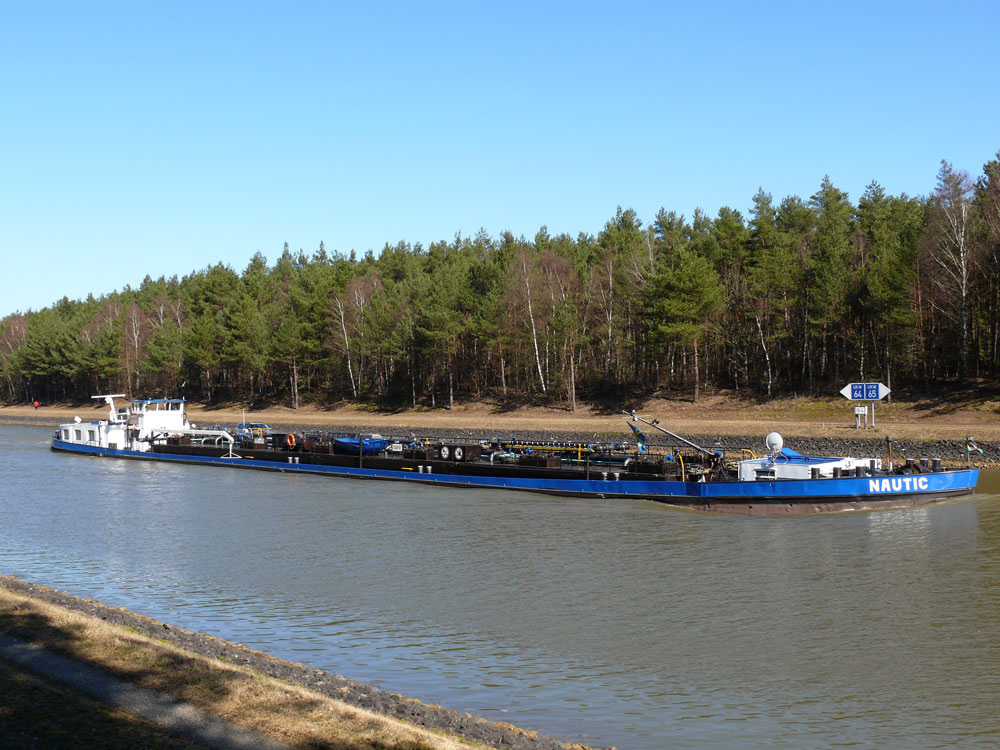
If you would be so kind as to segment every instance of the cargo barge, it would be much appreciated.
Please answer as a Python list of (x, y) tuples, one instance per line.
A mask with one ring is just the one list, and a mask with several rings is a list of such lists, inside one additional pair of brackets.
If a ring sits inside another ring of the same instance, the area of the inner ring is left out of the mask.
[[(273, 433), (269, 430), (234, 435), (227, 428), (200, 429), (187, 421), (184, 399), (141, 399), (119, 409), (114, 402), (120, 395), (97, 396), (109, 405), (108, 419), (85, 423), (79, 420), (59, 426), (52, 439), (51, 450), (79, 455), (323, 475), (342, 478), (405, 481), (445, 487), (507, 489), (569, 497), (641, 499), (709, 512), (771, 515), (907, 507), (972, 493), (978, 480), (978, 469), (946, 469), (939, 459), (906, 459), (902, 464), (883, 459), (801, 455), (785, 447), (778, 433), (768, 435), (763, 456), (746, 449), (735, 459), (697, 445), (633, 413), (628, 415), (635, 442), (601, 444), (528, 442), (499, 438), (456, 441), (421, 439), (412, 434), (404, 438), (324, 433)], [(650, 452), (641, 425), (667, 435), (674, 445), (660, 453)]]

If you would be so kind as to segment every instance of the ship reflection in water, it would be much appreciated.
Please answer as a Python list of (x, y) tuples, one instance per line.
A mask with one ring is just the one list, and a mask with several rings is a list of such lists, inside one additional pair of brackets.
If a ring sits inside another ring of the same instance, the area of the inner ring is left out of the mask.
[(560, 498), (489, 490), (472, 491), (127, 461), (70, 460), (48, 450), (48, 430), (0, 426), (6, 492), (0, 494), (0, 572), (43, 583), (436, 703), (588, 744), (629, 748), (766, 746), (783, 748), (822, 747), (840, 743), (894, 747), (979, 746), (1000, 741), (996, 680), (1000, 664), (1000, 474), (984, 471), (975, 497), (897, 511), (774, 518), (719, 517), (680, 511), (643, 501)]

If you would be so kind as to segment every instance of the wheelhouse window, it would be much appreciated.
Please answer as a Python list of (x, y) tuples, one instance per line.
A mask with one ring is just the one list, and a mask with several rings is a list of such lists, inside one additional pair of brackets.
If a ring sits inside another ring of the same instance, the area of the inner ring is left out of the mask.
[(75, 440), (77, 441), (81, 441), (82, 439), (82, 431), (78, 429), (77, 428), (74, 432)]

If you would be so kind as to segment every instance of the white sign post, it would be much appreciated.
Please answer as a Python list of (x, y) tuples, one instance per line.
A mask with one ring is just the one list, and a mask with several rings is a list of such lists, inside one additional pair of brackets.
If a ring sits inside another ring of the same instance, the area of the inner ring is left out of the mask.
[[(868, 401), (872, 402), (871, 408), (872, 424), (873, 429), (876, 425), (874, 404), (886, 396), (892, 391), (882, 383), (848, 383), (840, 392), (847, 399), (857, 401)], [(866, 428), (867, 426), (867, 416), (866, 418)]]

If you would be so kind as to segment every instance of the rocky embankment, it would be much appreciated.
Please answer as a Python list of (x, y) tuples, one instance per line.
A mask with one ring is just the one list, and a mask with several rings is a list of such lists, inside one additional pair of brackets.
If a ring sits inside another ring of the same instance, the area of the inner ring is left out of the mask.
[(209, 635), (193, 632), (157, 621), (121, 608), (115, 609), (88, 599), (82, 599), (51, 588), (8, 577), (0, 577), (0, 585), (13, 591), (131, 629), (144, 635), (169, 642), (188, 651), (248, 668), (282, 681), (298, 685), (347, 703), (419, 726), (443, 731), (496, 748), (509, 748), (513, 750), (587, 750), (583, 746), (564, 742), (505, 724), (492, 723), (481, 717), (426, 704), (376, 687), (359, 683), (336, 674), (285, 661)]

